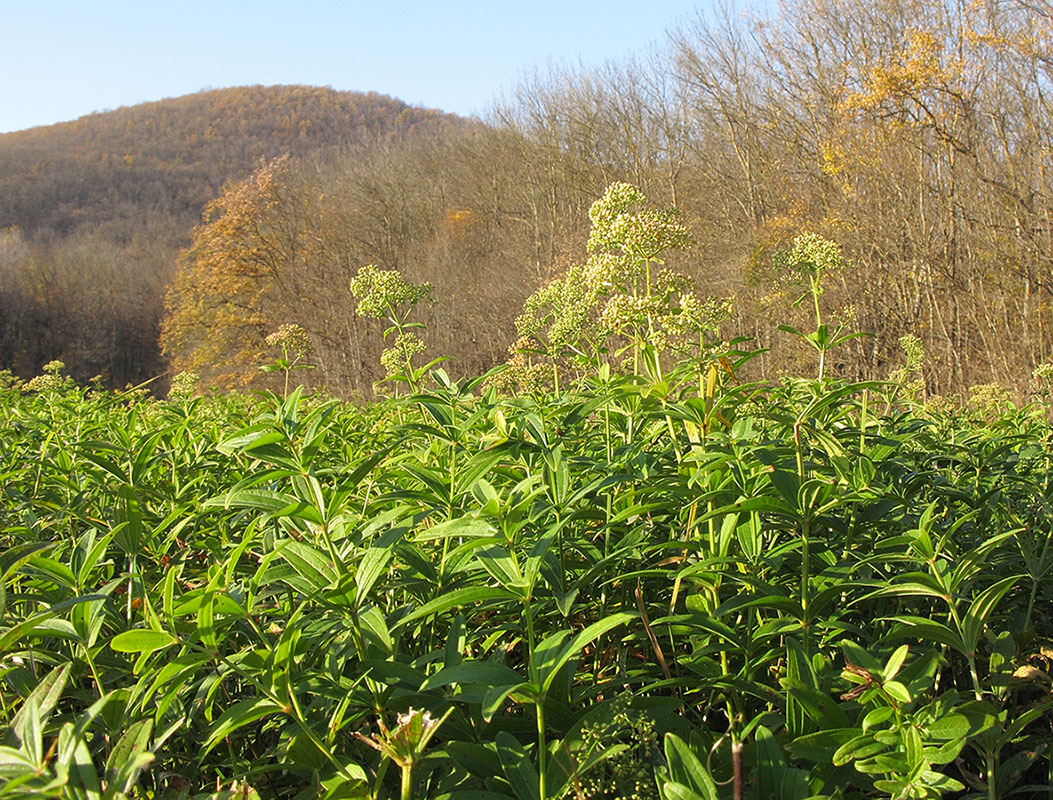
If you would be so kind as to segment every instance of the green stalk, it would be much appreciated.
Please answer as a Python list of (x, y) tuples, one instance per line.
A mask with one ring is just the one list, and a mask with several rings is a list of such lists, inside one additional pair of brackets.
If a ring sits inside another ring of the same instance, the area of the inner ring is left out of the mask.
[(862, 395), (862, 400), (859, 447), (860, 453), (861, 455), (864, 451), (865, 447), (865, 430), (867, 422), (867, 412), (868, 390), (864, 389)]
[(538, 749), (539, 793), (540, 800), (547, 800), (546, 787), (547, 749), (545, 734), (544, 699), (543, 697), (535, 702), (537, 723)]
[[(803, 646), (806, 654), (810, 654), (809, 605), (810, 557), (810, 538), (811, 520), (806, 514), (802, 514), (800, 525), (802, 541), (801, 596), (803, 639)], [(794, 425), (794, 439), (796, 454), (796, 463), (799, 480), (803, 486), (804, 478), (803, 450), (800, 430), (802, 421), (798, 419)]]
[[(546, 782), (545, 775), (547, 764), (547, 751), (545, 734), (544, 695), (535, 698), (536, 719), (538, 750), (539, 795), (541, 800), (546, 800)], [(535, 636), (531, 605), (531, 599), (528, 594), (524, 601), (524, 612), (526, 616), (528, 640), (528, 652), (529, 660), (528, 669), (530, 680), (540, 688), (540, 681), (537, 671), (535, 659)]]
[(411, 800), (412, 796), (412, 771), (413, 767), (412, 763), (401, 765), (401, 800)]
[[(820, 289), (818, 275), (811, 277), (812, 291), (816, 319), (817, 333), (822, 324), (819, 301)], [(819, 364), (818, 379), (820, 382), (824, 379), (825, 367), (825, 347), (819, 348)]]
[(99, 698), (103, 698), (104, 692), (102, 682), (97, 670), (91, 653), (90, 648), (86, 642), (81, 643), (85, 659), (89, 666), (93, 679), (96, 684)]
[[(982, 701), (982, 691), (979, 679), (975, 656), (975, 652), (971, 653), (963, 653), (967, 660), (970, 676), (974, 691), (974, 697), (976, 701)], [(950, 616), (953, 621), (960, 636), (964, 636), (964, 629), (961, 618), (956, 607), (952, 601), (948, 600), (950, 612)]]
[(1030, 630), (1032, 615), (1036, 597), (1038, 583), (1042, 572), (1042, 568), (1046, 563), (1049, 548), (1053, 537), (1047, 535), (1042, 550), (1042, 554), (1039, 560), (1039, 566), (1033, 571), (1031, 583), (1032, 583), (1028, 601), (1023, 630)]

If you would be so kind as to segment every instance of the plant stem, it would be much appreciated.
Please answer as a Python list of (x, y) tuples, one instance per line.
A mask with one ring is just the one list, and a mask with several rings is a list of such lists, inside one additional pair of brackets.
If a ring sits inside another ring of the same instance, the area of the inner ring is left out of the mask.
[(412, 770), (413, 766), (411, 762), (410, 764), (401, 765), (401, 800), (411, 800), (412, 796)]
[(537, 723), (538, 749), (538, 759), (539, 793), (540, 800), (547, 800), (546, 787), (547, 751), (545, 732), (544, 697), (542, 696), (535, 702)]
[(996, 753), (992, 751), (988, 751), (986, 755), (986, 771), (987, 793), (988, 800), (997, 800), (996, 771)]
[[(547, 757), (547, 751), (545, 735), (544, 700), (544, 695), (540, 694), (534, 701), (536, 712), (538, 751), (537, 763), (538, 767), (540, 800), (546, 800), (545, 777)], [(526, 617), (528, 640), (528, 673), (530, 680), (540, 688), (541, 680), (537, 668), (535, 658), (535, 636), (531, 605), (531, 599), (528, 594), (524, 601), (524, 612)]]

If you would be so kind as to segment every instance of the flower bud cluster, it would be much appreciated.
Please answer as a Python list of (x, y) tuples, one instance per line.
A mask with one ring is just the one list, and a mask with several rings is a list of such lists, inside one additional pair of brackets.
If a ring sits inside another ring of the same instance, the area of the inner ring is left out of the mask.
[(541, 394), (546, 390), (549, 371), (543, 364), (533, 364), (531, 358), (534, 346), (530, 337), (525, 336), (520, 338), (509, 347), (508, 352), (510, 357), (507, 363), (507, 368), (489, 379), (487, 385), (495, 387), (499, 391), (530, 395)]
[(629, 334), (645, 326), (649, 317), (659, 314), (661, 310), (661, 305), (657, 297), (636, 297), (624, 294), (617, 294), (608, 299), (600, 315), (599, 323), (602, 330), (609, 335)]
[(528, 298), (524, 305), (524, 311), (516, 320), (517, 333), (521, 336), (538, 336), (544, 332), (551, 345), (558, 349), (578, 341), (585, 331), (590, 312), (596, 303), (597, 291), (588, 279), (589, 271), (580, 266), (572, 266), (564, 277), (552, 280)]
[(991, 383), (969, 386), (968, 408), (989, 423), (1004, 417), (1015, 409), (1012, 394), (1009, 390), (998, 384)]
[[(628, 184), (615, 182), (589, 210), (593, 227), (588, 242), (589, 255), (585, 263), (572, 266), (564, 275), (549, 282), (528, 298), (515, 326), (520, 337), (531, 338), (556, 366), (569, 349), (586, 358), (589, 353), (612, 355), (607, 338), (620, 337), (631, 339), (634, 347), (633, 369), (642, 346), (647, 345), (658, 353), (677, 344), (676, 339), (689, 336), (688, 346), (698, 348), (702, 332), (714, 330), (731, 312), (730, 300), (701, 300), (694, 294), (690, 277), (665, 268), (652, 275), (651, 264), (661, 264), (659, 256), (667, 250), (685, 248), (693, 240), (674, 209), (649, 209), (643, 192)], [(509, 370), (500, 381), (526, 380), (532, 377), (527, 365), (513, 354)]]
[(821, 275), (839, 271), (845, 268), (847, 263), (843, 256), (839, 245), (814, 233), (805, 233), (795, 238), (790, 247), (777, 252), (773, 258), (774, 264), (790, 282), (801, 282), (807, 279), (818, 280)]
[(378, 718), (379, 735), (366, 736), (359, 733), (355, 734), (358, 739), (380, 752), (400, 767), (412, 766), (423, 754), (429, 742), (450, 712), (439, 718), (435, 718), (427, 711), (411, 708), (397, 716), (396, 726), (390, 730), (384, 723), (383, 718)]
[(40, 393), (61, 390), (67, 381), (59, 375), (47, 374), (42, 374), (32, 378), (23, 385), (22, 390), (25, 392), (36, 392)]
[(679, 295), (674, 312), (665, 319), (664, 326), (673, 337), (689, 336), (695, 337), (702, 333), (717, 331), (721, 323), (730, 317), (733, 310), (732, 297), (719, 298), (711, 297), (702, 299), (693, 291), (685, 291)]
[(183, 371), (174, 376), (171, 381), (167, 400), (174, 401), (190, 400), (194, 393), (200, 380), (200, 376), (197, 372)]
[(923, 366), (925, 353), (923, 344), (919, 337), (913, 334), (907, 334), (900, 337), (899, 342), (900, 346), (904, 349), (907, 358), (906, 369), (911, 372), (916, 372), (921, 370)]
[(24, 384), (22, 388), (23, 392), (44, 392), (60, 390), (72, 383), (71, 379), (62, 377), (61, 372), (66, 367), (65, 363), (59, 360), (52, 360), (42, 367), (42, 374), (34, 377)]
[(1053, 391), (1053, 362), (1046, 362), (1036, 367), (1032, 373), (1032, 378), (1037, 388), (1042, 391), (1047, 392)]
[(265, 339), (265, 343), (270, 347), (276, 347), (280, 349), (286, 354), (292, 354), (298, 359), (306, 355), (311, 349), (311, 342), (307, 331), (299, 325), (294, 323), (281, 324), (278, 330), (268, 335)]
[(901, 384), (910, 395), (919, 396), (924, 388), (922, 373), (924, 362), (924, 346), (921, 340), (914, 334), (905, 334), (898, 340), (906, 355), (906, 364), (902, 367), (892, 371), (889, 376), (889, 381), (895, 384)]
[(430, 301), (432, 294), (432, 286), (428, 282), (417, 285), (406, 282), (397, 270), (382, 270), (373, 265), (363, 266), (350, 283), (350, 290), (353, 296), (360, 298), (357, 312), (360, 316), (379, 319), (393, 315), (393, 310), (401, 306), (407, 306), (411, 308), (421, 301)]
[(426, 344), (412, 332), (404, 332), (397, 337), (393, 346), (384, 350), (381, 355), (380, 360), (386, 371), (387, 377), (392, 377), (402, 374), (411, 367), (412, 358), (426, 351)]
[(583, 747), (587, 753), (608, 750), (613, 744), (624, 744), (628, 747), (602, 761), (592, 770), (579, 779), (579, 796), (591, 798), (613, 798), (629, 800), (657, 800), (660, 796), (654, 773), (654, 764), (661, 762), (660, 737), (653, 720), (624, 710), (615, 712), (610, 722), (587, 724), (582, 729)]
[(592, 205), (589, 214), (593, 226), (587, 244), (588, 251), (615, 251), (643, 260), (652, 259), (663, 251), (682, 249), (690, 245), (693, 240), (686, 227), (679, 223), (677, 209), (671, 208), (662, 210), (644, 208), (647, 199), (640, 190), (626, 183), (615, 183), (608, 188), (603, 197)]

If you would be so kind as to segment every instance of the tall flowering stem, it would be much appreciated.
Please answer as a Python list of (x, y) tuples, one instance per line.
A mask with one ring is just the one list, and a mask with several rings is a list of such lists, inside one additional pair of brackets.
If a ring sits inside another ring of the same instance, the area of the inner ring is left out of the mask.
[(265, 342), (268, 346), (277, 348), (281, 350), (281, 355), (274, 363), (262, 366), (261, 371), (272, 372), (280, 371), (284, 373), (284, 397), (288, 398), (289, 380), (290, 372), (298, 369), (313, 369), (312, 365), (299, 363), (310, 351), (312, 347), (308, 333), (299, 324), (283, 324), (277, 330), (266, 337)]
[(651, 344), (654, 373), (661, 380), (660, 353), (664, 339), (656, 323), (668, 301), (652, 278), (652, 266), (663, 264), (662, 256), (668, 251), (684, 250), (693, 243), (693, 237), (679, 219), (679, 214), (676, 208), (658, 209), (647, 207), (645, 194), (628, 183), (613, 183), (590, 209), (589, 215), (593, 225), (587, 244), (590, 253), (605, 254), (613, 268), (609, 274), (612, 293), (630, 295), (635, 302), (631, 304), (639, 319), (627, 325), (633, 344), (633, 371), (639, 373), (641, 354), (647, 344)]
[(796, 335), (819, 353), (818, 379), (822, 381), (825, 376), (826, 354), (839, 344), (865, 334), (858, 332), (844, 334), (844, 330), (851, 320), (851, 315), (840, 323), (836, 323), (833, 332), (823, 320), (819, 298), (824, 294), (823, 277), (841, 271), (847, 266), (839, 245), (814, 233), (806, 233), (794, 239), (791, 246), (776, 253), (773, 262), (786, 282), (804, 286), (805, 290), (795, 302), (795, 307), (810, 298), (814, 308), (816, 330), (810, 333), (804, 333), (789, 325), (781, 325), (780, 329)]
[(656, 269), (666, 252), (686, 249), (693, 241), (674, 208), (660, 209), (650, 208), (642, 191), (626, 183), (615, 183), (590, 207), (591, 230), (587, 245), (589, 255), (585, 262), (571, 266), (566, 273), (543, 286), (526, 301), (522, 315), (515, 321), (520, 338), (538, 342), (536, 350), (550, 360), (554, 389), (559, 392), (559, 363), (569, 356), (598, 370), (609, 352), (608, 341), (628, 341), (632, 349), (633, 373), (640, 374), (642, 353), (648, 355), (646, 367), (661, 381), (660, 354), (671, 343), (673, 320), (683, 315), (677, 299), (690, 289), (691, 279), (666, 269)]
[(401, 381), (408, 384), (414, 393), (420, 390), (420, 375), (413, 365), (413, 358), (426, 350), (426, 345), (411, 329), (424, 328), (423, 324), (409, 321), (410, 316), (417, 305), (422, 302), (432, 302), (432, 285), (427, 283), (409, 284), (397, 270), (382, 270), (373, 265), (363, 266), (349, 284), (352, 295), (360, 299), (357, 309), (358, 316), (385, 320), (390, 324), (383, 334), (385, 341), (391, 333), (395, 335), (394, 345), (382, 352), (381, 361), (386, 371), (386, 379), (397, 382)]

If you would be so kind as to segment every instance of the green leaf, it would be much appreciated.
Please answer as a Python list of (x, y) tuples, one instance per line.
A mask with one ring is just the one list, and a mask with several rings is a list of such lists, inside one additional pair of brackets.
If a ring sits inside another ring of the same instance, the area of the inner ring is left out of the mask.
[(585, 647), (613, 629), (622, 625), (635, 618), (637, 615), (623, 612), (608, 616), (594, 623), (581, 631), (555, 653), (551, 659), (537, 666), (542, 693), (547, 694), (559, 670), (574, 657)]
[(883, 677), (886, 681), (893, 679), (899, 671), (903, 664), (909, 651), (909, 646), (904, 644), (897, 648), (887, 661), (882, 671)]
[(415, 537), (415, 541), (422, 542), (441, 540), (452, 537), (465, 538), (492, 537), (495, 532), (488, 522), (468, 515), (443, 522), (421, 532)]
[(41, 624), (58, 616), (62, 613), (78, 604), (103, 599), (107, 599), (105, 595), (93, 594), (74, 598), (57, 603), (43, 611), (28, 617), (15, 625), (0, 632), (0, 653), (4, 652), (20, 639), (36, 630)]
[(505, 731), (500, 731), (496, 737), (497, 749), (504, 773), (518, 800), (540, 800), (540, 780), (535, 766), (522, 746), (512, 735)]
[(396, 545), (404, 533), (404, 529), (394, 529), (386, 533), (364, 552), (355, 573), (356, 588), (355, 603), (358, 608), (363, 606), (374, 584), (383, 573), (394, 554)]
[[(666, 733), (664, 741), (664, 751), (668, 766), (670, 783), (678, 785), (695, 797), (700, 797), (704, 800), (719, 800), (719, 795), (714, 781), (698, 756), (684, 740), (672, 733)], [(665, 787), (668, 793), (668, 782)]]
[(962, 638), (968, 653), (974, 653), (988, 618), (1000, 600), (1018, 581), (1019, 577), (1013, 576), (1001, 580), (981, 592), (972, 602), (962, 621)]
[(837, 767), (848, 763), (853, 760), (864, 759), (886, 750), (887, 746), (877, 741), (869, 734), (861, 734), (848, 741), (835, 751), (831, 762)]
[(780, 495), (787, 503), (791, 508), (797, 508), (799, 501), (798, 497), (800, 485), (800, 480), (797, 474), (792, 472), (777, 469), (773, 469), (769, 475), (769, 479)]
[(527, 682), (519, 683), (501, 686), (492, 686), (484, 695), (482, 702), (482, 713), (484, 721), (490, 722), (496, 713), (502, 710), (504, 703), (508, 696), (516, 692), (522, 692), (536, 697), (538, 693), (538, 685)]
[(923, 642), (938, 642), (949, 646), (961, 654), (966, 655), (970, 652), (959, 634), (946, 625), (926, 618), (913, 616), (896, 616), (889, 619), (901, 623), (890, 633), (888, 638), (906, 638), (917, 639)]
[(925, 761), (922, 741), (917, 728), (912, 725), (908, 725), (902, 730), (908, 764), (911, 770), (914, 770), (921, 766)]
[(866, 648), (861, 647), (849, 638), (841, 642), (841, 648), (845, 655), (845, 662), (851, 664), (861, 667), (870, 673), (876, 674), (881, 671), (881, 664), (868, 652)]
[(487, 661), (467, 661), (455, 666), (445, 667), (426, 679), (419, 689), (423, 692), (441, 686), (460, 683), (473, 684), (491, 687), (499, 687), (522, 683), (523, 679), (518, 673), (503, 664)]
[(11, 545), (0, 555), (0, 583), (2, 583), (23, 563), (39, 553), (56, 546), (57, 542), (36, 542)]
[(392, 627), (392, 631), (421, 618), (444, 613), (452, 609), (471, 603), (489, 600), (517, 600), (518, 596), (502, 588), (472, 586), (445, 592), (438, 597), (419, 607), (405, 617), (399, 620)]
[(3, 789), (11, 789), (15, 787), (14, 779), (19, 776), (31, 777), (36, 776), (39, 767), (30, 756), (20, 750), (6, 746), (0, 746), (0, 774), (4, 779), (7, 785)]
[(808, 782), (808, 773), (804, 770), (787, 767), (781, 748), (769, 729), (762, 725), (758, 725), (755, 736), (757, 765), (757, 796), (777, 800), (803, 800), (811, 794)]
[(912, 700), (909, 690), (903, 684), (898, 681), (893, 680), (891, 681), (885, 681), (882, 685), (884, 690), (896, 700), (902, 703), (910, 703)]
[(141, 771), (154, 760), (154, 754), (148, 750), (153, 724), (151, 719), (145, 719), (134, 723), (127, 728), (111, 752), (106, 764), (107, 788), (108, 794), (114, 790), (120, 793), (127, 793), (135, 783)]
[(295, 496), (274, 491), (259, 489), (238, 489), (208, 499), (202, 504), (206, 507), (237, 508), (250, 508), (273, 513), (279, 513), (299, 504), (299, 500)]
[(284, 712), (284, 708), (268, 698), (250, 698), (238, 702), (227, 710), (216, 722), (200, 754), (202, 758), (224, 738), (238, 729), (272, 714)]
[(308, 544), (294, 540), (288, 540), (278, 550), (279, 556), (288, 562), (298, 574), (313, 587), (320, 592), (335, 584), (338, 576), (327, 553)]
[(661, 795), (664, 800), (719, 800), (719, 796), (715, 794), (709, 795), (703, 795), (696, 792), (681, 783), (673, 782), (664, 782), (661, 787)]
[(25, 739), (26, 716), (31, 705), (44, 723), (57, 704), (65, 688), (72, 664), (66, 663), (50, 671), (37, 685), (30, 693), (14, 718), (11, 723), (7, 743), (12, 746)]
[(117, 652), (128, 653), (148, 653), (163, 649), (174, 644), (179, 644), (179, 640), (166, 632), (147, 629), (136, 629), (123, 632), (115, 636), (110, 643), (110, 648)]
[(261, 446), (283, 440), (284, 436), (279, 432), (274, 430), (273, 423), (265, 422), (246, 427), (219, 443), (218, 449), (225, 454), (232, 454), (255, 447)]
[(502, 587), (519, 595), (525, 596), (528, 585), (520, 571), (518, 563), (505, 548), (497, 544), (491, 544), (479, 548), (476, 552), (480, 562), (484, 568)]
[(795, 739), (786, 746), (788, 751), (795, 759), (805, 759), (818, 764), (831, 763), (833, 755), (838, 749), (859, 735), (859, 728), (847, 727), (826, 729), (799, 737)]
[(970, 724), (968, 719), (960, 714), (952, 712), (939, 717), (927, 726), (927, 733), (930, 738), (938, 740), (953, 740), (967, 736), (970, 730)]

